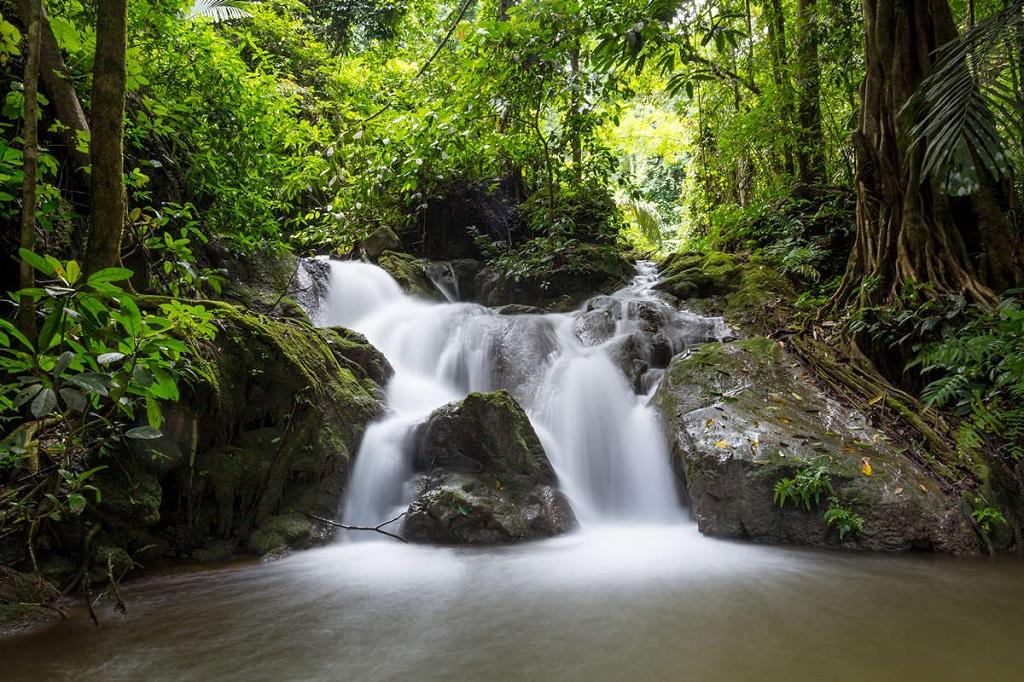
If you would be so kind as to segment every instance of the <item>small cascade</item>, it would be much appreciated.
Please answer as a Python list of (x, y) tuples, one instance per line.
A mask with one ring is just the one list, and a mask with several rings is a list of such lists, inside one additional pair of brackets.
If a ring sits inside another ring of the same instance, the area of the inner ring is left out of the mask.
[(426, 266), (425, 270), (427, 275), (432, 282), (445, 297), (448, 302), (454, 302), (459, 300), (460, 296), (458, 279), (452, 266), (450, 263), (441, 261), (429, 261)]
[[(411, 462), (418, 428), (435, 409), (475, 391), (508, 390), (526, 410), (581, 524), (626, 520), (670, 520), (678, 516), (679, 508), (665, 437), (648, 398), (670, 357), (690, 344), (725, 338), (731, 333), (722, 320), (677, 311), (652, 289), (658, 277), (653, 263), (640, 263), (633, 283), (611, 295), (596, 297), (572, 313), (501, 315), (476, 303), (434, 303), (406, 295), (387, 273), (373, 265), (349, 261), (330, 261), (326, 294), (312, 317), (321, 326), (344, 325), (362, 333), (390, 360), (396, 372), (386, 388), (388, 414), (368, 427), (356, 459), (342, 516), (347, 523), (372, 526), (398, 515), (413, 499)], [(458, 296), (451, 267), (440, 263), (435, 281), (452, 301)]]

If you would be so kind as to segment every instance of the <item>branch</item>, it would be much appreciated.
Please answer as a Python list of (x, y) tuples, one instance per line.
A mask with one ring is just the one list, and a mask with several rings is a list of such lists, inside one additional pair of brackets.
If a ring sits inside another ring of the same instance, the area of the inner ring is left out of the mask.
[(373, 527), (365, 526), (352, 526), (311, 514), (305, 514), (310, 518), (333, 527), (339, 528), (352, 531), (365, 531), (376, 532), (407, 544), (407, 540), (396, 534), (383, 530), (384, 527), (393, 523), (406, 516), (408, 512), (404, 512), (396, 517)]

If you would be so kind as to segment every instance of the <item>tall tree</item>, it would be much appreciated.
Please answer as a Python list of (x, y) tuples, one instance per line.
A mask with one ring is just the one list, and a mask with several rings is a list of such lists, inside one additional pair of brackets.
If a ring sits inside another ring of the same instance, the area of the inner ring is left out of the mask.
[(876, 305), (898, 297), (904, 283), (928, 283), (935, 291), (963, 293), (971, 300), (986, 304), (994, 303), (998, 292), (1024, 282), (1024, 253), (1020, 236), (1004, 212), (1007, 198), (1002, 187), (978, 164), (978, 185), (970, 195), (952, 197), (945, 192), (939, 182), (923, 173), (924, 145), (911, 145), (907, 133), (911, 122), (903, 110), (927, 72), (937, 48), (957, 38), (957, 30), (947, 0), (864, 0), (866, 75), (862, 85), (859, 128), (854, 137), (858, 161), (857, 182), (857, 237), (843, 284), (833, 302), (841, 304), (854, 298), (861, 306)]
[(127, 25), (126, 0), (97, 0), (97, 17), (96, 48), (93, 74), (91, 158), (92, 172), (92, 202), (85, 268), (89, 272), (112, 266), (119, 262), (121, 239), (126, 210), (126, 200), (123, 173), (123, 135), (126, 80), (126, 37)]
[(798, 180), (805, 185), (821, 184), (824, 180), (825, 166), (822, 150), (821, 99), (821, 70), (819, 60), (819, 33), (816, 0), (797, 0), (796, 43), (796, 86), (797, 96), (796, 155)]
[[(36, 232), (38, 150), (38, 90), (40, 47), (40, 29), (42, 9), (42, 0), (32, 0), (28, 12), (27, 50), (24, 78), (24, 131), (22, 203), (20, 238), (21, 249), (35, 250)], [(19, 325), (28, 336), (34, 334), (35, 325), (33, 299), (25, 295), (20, 302)], [(24, 288), (34, 287), (34, 272), (32, 266), (23, 259), (20, 263), (19, 276), (19, 287)]]
[(789, 78), (787, 62), (788, 58), (787, 50), (785, 17), (782, 0), (769, 0), (764, 7), (767, 20), (768, 35), (773, 79), (781, 103), (779, 112), (781, 120), (784, 168), (787, 173), (792, 174), (795, 167), (793, 149), (792, 129), (794, 116), (792, 109), (792, 90)]

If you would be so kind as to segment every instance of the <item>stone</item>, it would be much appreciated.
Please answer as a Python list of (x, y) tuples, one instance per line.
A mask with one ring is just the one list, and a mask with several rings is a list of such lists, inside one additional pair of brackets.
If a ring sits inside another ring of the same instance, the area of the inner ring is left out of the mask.
[(436, 410), (421, 429), (414, 467), (420, 474), (420, 492), (409, 508), (403, 527), (403, 536), (412, 541), (445, 544), (493, 544), (517, 542), (564, 533), (577, 525), (575, 517), (565, 496), (554, 487), (555, 476), (538, 437), (525, 413), (506, 391), (474, 393), (459, 403), (454, 403)]
[(391, 251), (384, 251), (377, 260), (377, 265), (390, 274), (404, 291), (411, 295), (430, 300), (444, 301), (445, 297), (432, 282), (426, 270), (426, 262), (406, 253)]
[(361, 240), (359, 246), (361, 254), (365, 260), (375, 261), (387, 251), (398, 251), (401, 247), (401, 243), (399, 238), (395, 232), (389, 226), (381, 226), (372, 232), (365, 238)]
[(60, 593), (52, 584), (40, 577), (19, 572), (0, 564), (0, 634), (12, 632), (32, 625), (54, 619), (59, 616), (59, 612), (50, 607), (60, 598)]
[[(803, 368), (777, 344), (763, 336), (722, 344), (707, 344), (674, 359), (653, 399), (661, 413), (672, 444), (673, 465), (701, 533), (763, 542), (822, 546), (839, 545), (872, 550), (925, 549), (957, 553), (978, 552), (978, 542), (957, 500), (856, 411), (842, 406), (824, 395), (812, 382)], [(865, 520), (863, 531), (842, 538), (823, 521), (822, 509), (780, 508), (773, 500), (773, 487), (779, 479), (791, 477), (806, 466), (824, 469), (837, 498)]]

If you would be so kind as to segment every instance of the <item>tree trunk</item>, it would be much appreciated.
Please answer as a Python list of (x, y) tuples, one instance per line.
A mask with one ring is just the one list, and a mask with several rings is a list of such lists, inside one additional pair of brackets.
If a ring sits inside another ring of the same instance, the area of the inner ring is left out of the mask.
[(816, 0), (798, 0), (797, 31), (797, 61), (796, 65), (797, 103), (796, 153), (798, 180), (805, 186), (819, 185), (824, 183), (825, 168), (822, 147), (823, 136), (821, 123), (820, 86), (821, 75), (818, 52), (819, 39)]
[(85, 270), (90, 273), (119, 263), (121, 238), (126, 210), (126, 200), (123, 173), (123, 131), (126, 81), (126, 0), (99, 0), (97, 6), (97, 32), (92, 97), (92, 120), (93, 128), (91, 146), (92, 178), (92, 204)]
[[(48, 20), (45, 7), (41, 9), (40, 38), (40, 78), (50, 98), (56, 117), (64, 125), (60, 135), (68, 149), (68, 154), (77, 171), (88, 167), (90, 163), (89, 152), (84, 149), (79, 150), (79, 137), (84, 134), (87, 139), (89, 132), (89, 125), (73, 84), (68, 77), (68, 71)], [(28, 27), (30, 7), (35, 4), (35, 0), (19, 0), (19, 7), (23, 23)]]
[[(38, 103), (37, 98), (40, 63), (40, 33), (42, 0), (32, 0), (28, 13), (27, 52), (23, 84), (24, 88), (24, 129), (22, 207), (20, 230), (20, 246), (33, 252), (36, 246), (37, 171), (38, 167)], [(31, 339), (35, 333), (35, 311), (32, 298), (24, 295), (20, 300), (19, 327)], [(29, 288), (35, 285), (33, 267), (22, 259), (19, 265), (19, 288)]]
[(905, 134), (911, 123), (899, 114), (927, 71), (935, 48), (955, 38), (957, 31), (947, 0), (863, 0), (866, 48), (866, 74), (861, 89), (860, 123), (854, 139), (858, 162), (857, 236), (844, 281), (832, 303), (841, 305), (854, 299), (863, 308), (899, 299), (904, 283), (928, 283), (936, 293), (961, 293), (974, 302), (989, 305), (997, 300), (999, 292), (1022, 283), (1024, 267), (1021, 238), (1003, 212), (1008, 200), (1003, 187), (981, 172), (979, 189), (967, 197), (951, 197), (942, 192), (937, 182), (922, 176), (923, 144), (911, 149)]
[(787, 72), (787, 53), (785, 23), (785, 16), (781, 0), (771, 0), (765, 7), (767, 21), (773, 80), (781, 101), (780, 110), (780, 126), (782, 133), (782, 148), (785, 172), (792, 175), (794, 171), (794, 164), (792, 130), (793, 117), (791, 89)]

